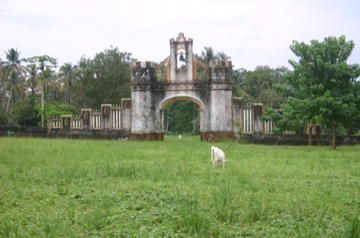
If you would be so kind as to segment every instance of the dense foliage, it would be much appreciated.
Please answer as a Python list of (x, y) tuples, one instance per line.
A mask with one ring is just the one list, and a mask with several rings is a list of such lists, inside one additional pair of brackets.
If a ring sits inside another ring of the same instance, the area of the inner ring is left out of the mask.
[(166, 110), (165, 115), (165, 124), (166, 132), (171, 132), (180, 134), (184, 133), (199, 134), (199, 126), (200, 121), (199, 108), (196, 104), (190, 101), (176, 101)]
[(101, 103), (119, 103), (121, 98), (130, 97), (130, 72), (131, 54), (126, 52), (121, 52), (116, 48), (111, 47), (95, 55), (94, 59), (81, 58), (77, 66), (70, 63), (66, 63), (58, 67), (57, 60), (47, 55), (37, 56), (26, 59), (20, 58), (20, 52), (16, 49), (11, 49), (6, 52), (6, 60), (1, 61), (0, 68), (0, 124), (11, 124), (29, 126), (44, 126), (47, 116), (78, 112), (79, 107), (91, 107), (98, 108)]
[(82, 58), (78, 66), (78, 74), (77, 83), (73, 86), (77, 96), (77, 99), (72, 99), (79, 104), (78, 105), (97, 108), (103, 103), (120, 103), (121, 98), (125, 98), (130, 96), (130, 72), (131, 54), (126, 52), (121, 52), (116, 48), (105, 49), (104, 52), (99, 53), (92, 59), (88, 59)]
[(294, 41), (291, 47), (292, 52), (298, 57), (298, 61), (289, 61), (294, 70), (287, 74), (287, 84), (292, 90), (292, 94), (288, 99), (284, 109), (284, 114), (277, 122), (278, 126), (282, 126), (286, 127), (286, 122), (303, 126), (315, 124), (321, 124), (324, 129), (331, 130), (332, 138), (332, 146), (336, 148), (336, 139), (337, 129), (341, 127), (348, 129), (349, 133), (359, 129), (360, 102), (359, 83), (357, 80), (360, 74), (360, 69), (359, 65), (351, 65), (346, 62), (354, 47), (354, 43), (346, 40), (344, 36), (338, 38), (334, 37), (327, 37), (321, 42), (314, 40), (307, 44)]
[(234, 70), (233, 75), (233, 88), (235, 96), (242, 97), (244, 101), (255, 102), (261, 102), (268, 106), (279, 108), (286, 100), (289, 93), (287, 87), (284, 77), (290, 71), (284, 67), (273, 69), (267, 66), (258, 66), (252, 71), (247, 70), (243, 69)]

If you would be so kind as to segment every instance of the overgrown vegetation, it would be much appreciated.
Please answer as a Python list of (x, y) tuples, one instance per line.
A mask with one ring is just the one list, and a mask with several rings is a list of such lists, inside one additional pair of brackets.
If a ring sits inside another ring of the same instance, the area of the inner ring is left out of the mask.
[(171, 104), (165, 112), (165, 131), (170, 133), (176, 133), (174, 134), (181, 133), (179, 134), (186, 133), (190, 133), (194, 135), (199, 134), (200, 120), (199, 108), (196, 104), (191, 101), (177, 101)]
[(261, 102), (265, 104), (265, 106), (276, 108), (280, 108), (285, 102), (290, 93), (291, 93), (287, 87), (285, 76), (290, 72), (287, 68), (283, 67), (273, 69), (267, 66), (257, 66), (253, 71), (244, 69), (240, 69), (234, 70), (233, 75), (233, 91), (235, 96), (241, 97), (244, 101), (253, 102)]
[(0, 60), (0, 125), (6, 124), (32, 126), (36, 125), (44, 127), (47, 116), (73, 112), (73, 108), (88, 107), (99, 108), (101, 103), (114, 103), (119, 104), (122, 98), (130, 97), (130, 64), (132, 60), (130, 53), (124, 52), (120, 52), (117, 48), (111, 47), (95, 55), (94, 59), (81, 58), (77, 65), (66, 63), (57, 68), (57, 60), (47, 55), (37, 56), (26, 59), (22, 59), (20, 55), (20, 51), (16, 49), (11, 49), (5, 52), (6, 60)]
[(210, 144), (199, 141), (198, 137), (184, 137), (181, 141), (174, 137), (166, 137), (164, 142), (113, 141), (42, 139), (0, 138), (0, 237), (273, 237), (359, 237), (360, 191), (360, 146), (341, 146), (335, 151), (327, 147), (260, 146), (224, 142), (215, 144), (225, 150), (228, 160), (225, 169), (220, 168), (212, 169), (209, 156)]

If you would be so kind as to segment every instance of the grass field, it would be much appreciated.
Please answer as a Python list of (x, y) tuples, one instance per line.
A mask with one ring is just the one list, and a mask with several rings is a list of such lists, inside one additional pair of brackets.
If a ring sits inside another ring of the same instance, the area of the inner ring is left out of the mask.
[(215, 144), (225, 150), (228, 160), (225, 168), (212, 169), (210, 161), (210, 143), (199, 142), (199, 137), (186, 137), (180, 141), (173, 137), (169, 137), (163, 142), (110, 141), (14, 138), (0, 138), (0, 237), (360, 237), (360, 146), (343, 146), (334, 151), (330, 147), (266, 146), (224, 142)]

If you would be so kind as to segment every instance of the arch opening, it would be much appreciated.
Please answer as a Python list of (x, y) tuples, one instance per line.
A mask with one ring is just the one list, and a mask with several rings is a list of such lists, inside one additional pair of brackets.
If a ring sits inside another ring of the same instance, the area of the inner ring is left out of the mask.
[(177, 101), (182, 100), (188, 100), (193, 102), (198, 105), (200, 110), (203, 111), (204, 111), (204, 103), (200, 100), (194, 97), (190, 96), (182, 95), (178, 95), (180, 96), (174, 96), (168, 97), (164, 99), (160, 102), (160, 110), (164, 110), (172, 104)]
[(164, 134), (171, 135), (199, 135), (202, 130), (202, 116), (204, 109), (204, 105), (202, 101), (194, 97), (188, 96), (176, 96), (172, 97), (169, 97), (163, 100), (160, 104), (161, 118), (163, 130)]

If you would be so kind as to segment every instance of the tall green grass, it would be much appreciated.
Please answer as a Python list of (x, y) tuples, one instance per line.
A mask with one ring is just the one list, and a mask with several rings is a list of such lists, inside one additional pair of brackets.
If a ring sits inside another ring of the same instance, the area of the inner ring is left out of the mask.
[(334, 151), (328, 147), (274, 146), (239, 144), (229, 141), (215, 144), (225, 151), (228, 161), (224, 169), (219, 166), (213, 170), (210, 160), (210, 143), (200, 142), (198, 137), (185, 137), (181, 140), (169, 136), (162, 142), (136, 141), (112, 141), (12, 138), (0, 138), (0, 237), (242, 237), (359, 237), (360, 191), (360, 146), (343, 146)]

